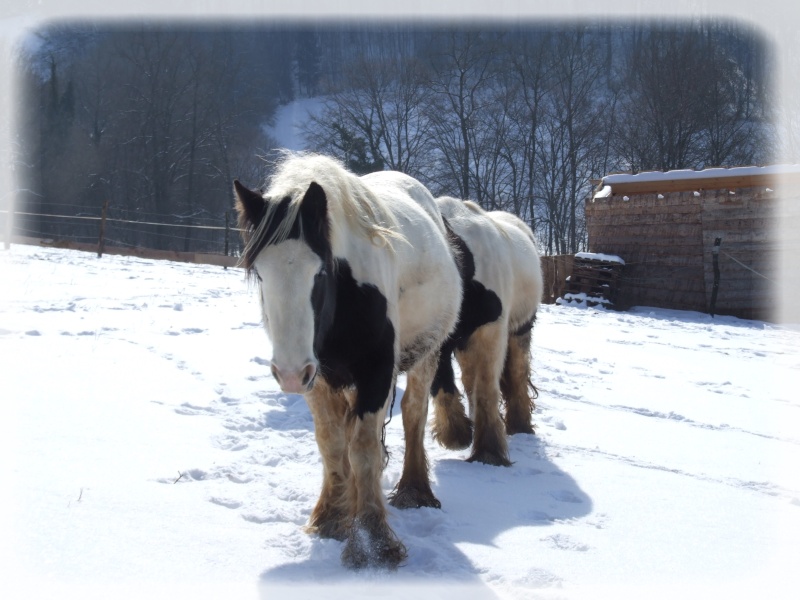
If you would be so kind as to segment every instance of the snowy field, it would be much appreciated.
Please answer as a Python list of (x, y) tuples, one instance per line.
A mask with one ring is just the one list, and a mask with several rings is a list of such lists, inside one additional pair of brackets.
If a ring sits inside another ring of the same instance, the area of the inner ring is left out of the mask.
[[(464, 463), (467, 452), (446, 452), (427, 437), (434, 491), (443, 509), (390, 510), (390, 523), (409, 549), (409, 560), (397, 571), (345, 572), (338, 561), (342, 543), (308, 536), (303, 530), (320, 488), (321, 471), (311, 418), (302, 397), (282, 394), (269, 372), (270, 345), (262, 329), (255, 289), (249, 289), (240, 270), (19, 246), (0, 251), (0, 376), (2, 460), (2, 597), (7, 598), (339, 598), (408, 598), (409, 590), (421, 598), (517, 598), (794, 597), (800, 583), (800, 399), (795, 389), (800, 371), (800, 332), (761, 322), (645, 308), (622, 313), (553, 306), (542, 308), (534, 334), (534, 374), (541, 392), (535, 416), (538, 434), (510, 439), (511, 468)], [(387, 494), (400, 477), (403, 444), (399, 402), (386, 434), (391, 457), (382, 482)]]

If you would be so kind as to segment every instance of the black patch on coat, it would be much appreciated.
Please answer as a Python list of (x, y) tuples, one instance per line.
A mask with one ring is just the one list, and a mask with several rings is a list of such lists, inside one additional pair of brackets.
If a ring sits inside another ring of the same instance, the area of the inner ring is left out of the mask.
[(366, 412), (375, 413), (383, 406), (391, 391), (395, 362), (394, 350), (395, 332), (387, 312), (387, 300), (373, 284), (360, 284), (354, 280), (348, 261), (344, 259), (336, 259), (334, 271), (318, 274), (312, 292), (312, 305), (315, 316), (315, 335), (314, 350), (320, 365), (320, 373), (333, 388), (356, 386), (357, 392), (356, 414), (361, 418)]
[(502, 302), (495, 292), (486, 288), (482, 283), (474, 279), (475, 271), (474, 257), (464, 240), (453, 231), (445, 218), (448, 240), (454, 252), (463, 283), (463, 295), (458, 319), (455, 329), (442, 346), (438, 367), (431, 386), (431, 392), (434, 396), (441, 390), (447, 393), (456, 394), (455, 378), (451, 358), (454, 350), (465, 348), (470, 336), (482, 325), (496, 321), (502, 315)]

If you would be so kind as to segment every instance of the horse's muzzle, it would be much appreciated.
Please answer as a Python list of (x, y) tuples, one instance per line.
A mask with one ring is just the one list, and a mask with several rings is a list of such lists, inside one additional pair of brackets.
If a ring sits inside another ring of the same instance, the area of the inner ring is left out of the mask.
[(272, 373), (276, 380), (279, 384), (283, 392), (288, 393), (303, 394), (309, 391), (313, 386), (317, 372), (317, 366), (313, 363), (307, 363), (301, 370), (282, 370), (272, 363), (271, 368)]

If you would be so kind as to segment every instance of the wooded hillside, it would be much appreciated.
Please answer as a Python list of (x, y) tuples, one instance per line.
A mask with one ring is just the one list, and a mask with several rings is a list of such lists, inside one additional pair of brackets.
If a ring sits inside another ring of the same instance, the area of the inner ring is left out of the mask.
[[(762, 164), (769, 160), (773, 134), (768, 49), (757, 33), (725, 22), (674, 24), (521, 24), (514, 27), (434, 27), (399, 23), (394, 25), (269, 23), (205, 28), (149, 23), (115, 27), (106, 23), (64, 24), (48, 28), (29, 41), (19, 60), (23, 90), (16, 140), (19, 188), (17, 211), (38, 214), (98, 215), (104, 202), (109, 201), (109, 216), (122, 220), (222, 226), (231, 204), (231, 182), (234, 176), (256, 187), (265, 180), (274, 143), (264, 132), (279, 105), (300, 97), (324, 97), (326, 109), (307, 124), (308, 148), (338, 156), (358, 173), (387, 168), (402, 170), (424, 181), (434, 193), (473, 199), (486, 208), (511, 210), (533, 225), (546, 253), (565, 254), (584, 248), (586, 240), (583, 203), (594, 179), (612, 172)], [(205, 250), (220, 232), (152, 226), (119, 228), (109, 234), (112, 242), (184, 251)], [(17, 234), (96, 238), (96, 224), (17, 215)]]

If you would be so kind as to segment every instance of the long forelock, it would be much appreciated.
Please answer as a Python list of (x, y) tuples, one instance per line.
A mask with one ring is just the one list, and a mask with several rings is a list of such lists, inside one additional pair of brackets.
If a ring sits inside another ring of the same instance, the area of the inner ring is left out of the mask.
[(240, 223), (245, 243), (241, 263), (249, 276), (253, 274), (253, 266), (258, 255), (265, 247), (278, 244), (288, 239), (297, 226), (300, 240), (304, 240), (300, 206), (311, 182), (315, 182), (322, 187), (326, 195), (330, 225), (330, 245), (334, 246), (336, 237), (351, 232), (356, 232), (376, 245), (391, 247), (391, 240), (405, 241), (395, 217), (382, 200), (378, 197), (355, 175), (349, 172), (336, 160), (325, 156), (309, 153), (292, 153), (286, 152), (270, 180), (268, 188), (264, 195), (266, 200), (264, 213), (258, 225), (248, 222)]
[[(252, 222), (240, 223), (244, 232), (244, 239), (245, 243), (242, 255), (241, 264), (245, 269), (248, 277), (254, 275), (254, 264), (257, 257), (264, 248), (271, 245), (275, 245), (289, 238), (296, 223), (300, 229), (300, 239), (302, 239), (302, 222), (298, 219), (299, 213), (300, 199), (292, 198), (287, 203), (283, 199), (270, 201), (266, 200), (264, 212), (259, 223), (255, 226)], [(278, 215), (281, 211), (284, 215)]]
[(404, 239), (400, 233), (398, 224), (394, 216), (382, 200), (378, 197), (354, 174), (350, 172), (338, 161), (329, 157), (312, 153), (285, 153), (283, 161), (279, 165), (271, 180), (268, 195), (286, 195), (289, 189), (293, 204), (297, 200), (297, 210), (305, 192), (312, 181), (320, 185), (325, 192), (328, 203), (332, 236), (338, 230), (357, 232), (377, 245), (388, 245), (392, 239)]

